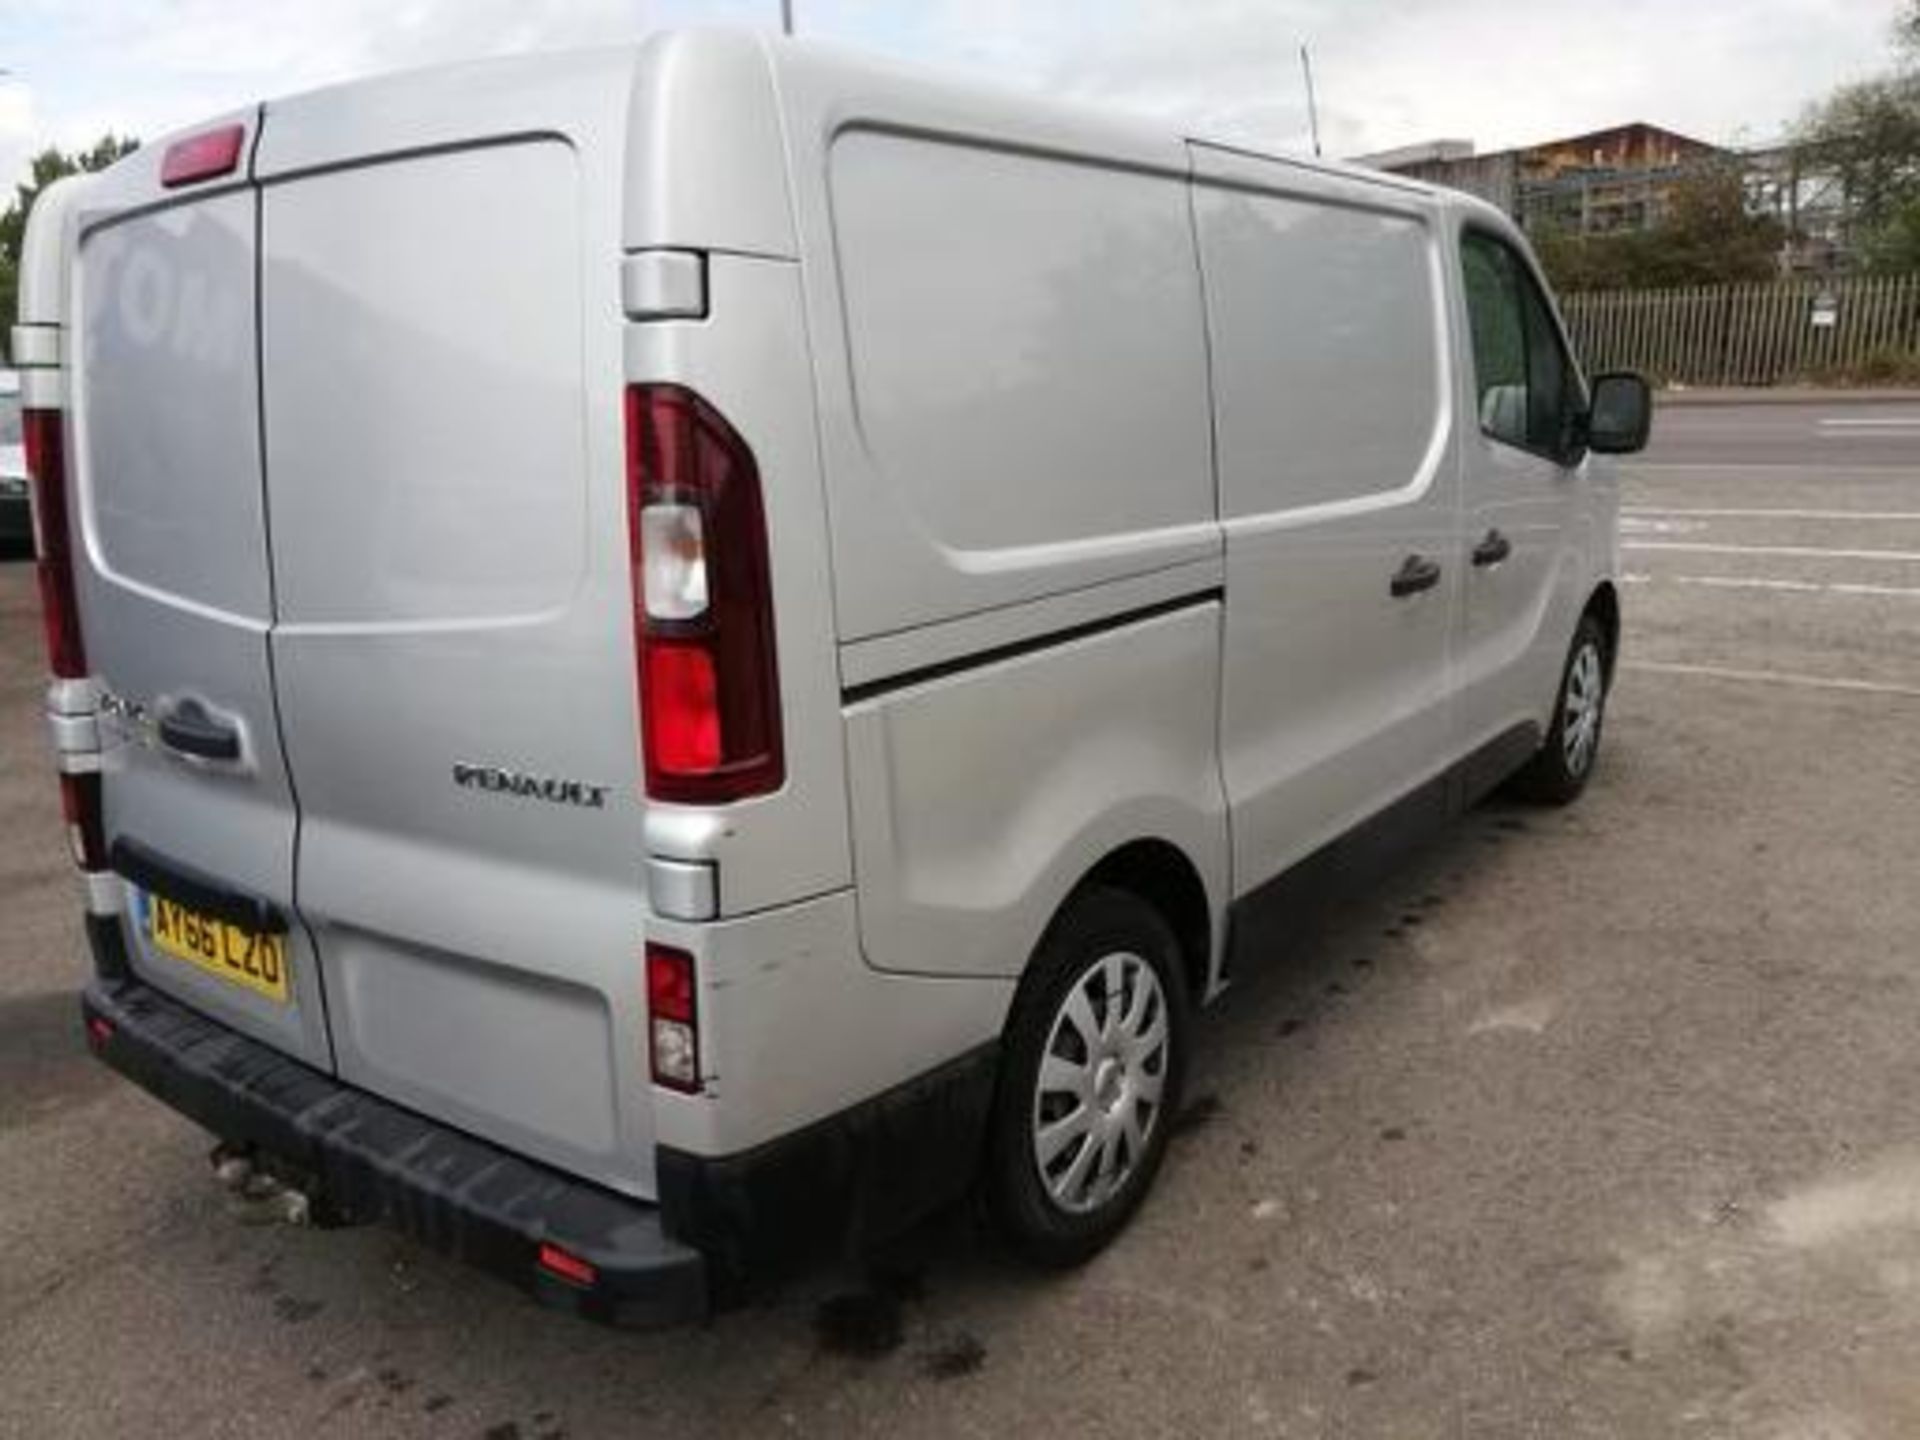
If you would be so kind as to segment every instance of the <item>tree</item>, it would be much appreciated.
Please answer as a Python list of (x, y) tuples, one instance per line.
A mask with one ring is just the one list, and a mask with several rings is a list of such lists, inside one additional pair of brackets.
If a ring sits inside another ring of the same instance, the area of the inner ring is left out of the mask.
[[(1907, 72), (1846, 85), (1808, 112), (1801, 124), (1797, 142), (1803, 171), (1832, 175), (1844, 199), (1848, 240), (1863, 258), (1872, 259), (1882, 235), (1920, 196), (1920, 74)], [(1920, 9), (1903, 18), (1903, 28), (1909, 21), (1920, 23)]]
[(1771, 279), (1777, 272), (1777, 257), (1785, 231), (1772, 217), (1750, 213), (1740, 170), (1730, 163), (1700, 167), (1671, 186), (1664, 217), (1649, 230), (1587, 236), (1563, 229), (1544, 228), (1531, 237), (1543, 267), (1557, 288), (1567, 290), (1660, 288), (1687, 285), (1735, 283)]
[(16, 186), (15, 196), (4, 212), (0, 212), (0, 326), (11, 327), (17, 306), (18, 268), (28, 213), (40, 192), (55, 180), (76, 173), (100, 171), (139, 147), (136, 139), (107, 134), (87, 150), (69, 154), (50, 147), (32, 158), (29, 178)]

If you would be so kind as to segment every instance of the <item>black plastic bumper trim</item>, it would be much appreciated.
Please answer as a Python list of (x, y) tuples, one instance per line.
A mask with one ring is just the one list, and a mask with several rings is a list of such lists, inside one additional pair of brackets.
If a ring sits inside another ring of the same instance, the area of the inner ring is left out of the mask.
[(730, 1304), (812, 1262), (870, 1254), (964, 1194), (976, 1176), (983, 1151), (998, 1072), (998, 1041), (985, 1044), (855, 1106), (744, 1152), (721, 1157), (699, 1156), (661, 1146), (656, 1152), (656, 1177), (662, 1210), (669, 1232), (697, 1246), (706, 1255), (717, 1303)]
[[(355, 1089), (179, 1005), (137, 981), (92, 983), (81, 998), (85, 1015), (111, 1027), (88, 1026), (95, 1053), (107, 1064), (227, 1142), (255, 1146), (317, 1184), (329, 1207), (356, 1220), (383, 1220), (422, 1244), (510, 1280), (542, 1303), (604, 1322), (643, 1325), (702, 1318), (711, 1311), (706, 1260), (698, 1250), (666, 1236), (659, 1208), (575, 1179)], [(590, 1288), (577, 1287), (541, 1271), (536, 1261), (543, 1242), (557, 1245), (594, 1266), (598, 1276)]]

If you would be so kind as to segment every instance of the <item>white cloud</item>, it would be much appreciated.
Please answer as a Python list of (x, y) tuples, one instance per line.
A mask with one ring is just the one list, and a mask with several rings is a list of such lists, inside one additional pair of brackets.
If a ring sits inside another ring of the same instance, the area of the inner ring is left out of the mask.
[[(23, 83), (0, 81), (0, 181), (24, 172), (39, 127), (35, 115), (30, 91)], [(11, 199), (10, 189), (0, 200), (1, 206)]]
[[(1624, 0), (1601, 6), (1581, 0), (924, 0), (795, 0), (802, 29), (939, 65), (992, 75), (1002, 81), (1153, 114), (1190, 131), (1238, 133), (1297, 147), (1307, 134), (1297, 45), (1312, 42), (1327, 150), (1344, 155), (1443, 135), (1471, 137), (1485, 149), (1640, 118), (1719, 140), (1772, 138), (1817, 94), (1887, 63), (1893, 0)], [(107, 129), (150, 136), (240, 104), (380, 70), (542, 47), (620, 41), (662, 24), (705, 18), (771, 25), (778, 0), (311, 0), (278, 6), (251, 0), (5, 0), (0, 57), (25, 83), (0, 84), (0, 178), (15, 173), (30, 147), (85, 144)]]

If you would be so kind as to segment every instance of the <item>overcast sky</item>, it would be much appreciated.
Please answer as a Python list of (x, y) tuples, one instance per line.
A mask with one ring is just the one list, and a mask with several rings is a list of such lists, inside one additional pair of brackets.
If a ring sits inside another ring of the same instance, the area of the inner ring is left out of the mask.
[[(1892, 0), (978, 0), (795, 0), (799, 30), (1019, 85), (1149, 112), (1188, 130), (1304, 147), (1308, 130), (1296, 46), (1312, 44), (1326, 151), (1344, 156), (1441, 136), (1470, 138), (1487, 150), (1640, 118), (1723, 143), (1774, 139), (1812, 98), (1888, 63)], [(110, 129), (149, 138), (228, 107), (376, 71), (541, 47), (617, 42), (681, 22), (777, 25), (775, 0), (0, 0), (0, 181), (16, 176), (26, 155), (48, 143), (77, 146)]]

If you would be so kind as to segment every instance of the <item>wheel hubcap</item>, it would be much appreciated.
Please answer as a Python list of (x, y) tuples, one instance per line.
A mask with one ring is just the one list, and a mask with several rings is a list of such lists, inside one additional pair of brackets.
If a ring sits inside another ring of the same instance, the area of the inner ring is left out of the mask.
[(1592, 763), (1597, 745), (1604, 695), (1604, 668), (1598, 647), (1590, 642), (1580, 647), (1569, 666), (1563, 703), (1562, 736), (1563, 754), (1568, 772), (1577, 777), (1584, 775)]
[(1033, 1155), (1044, 1187), (1056, 1206), (1073, 1213), (1087, 1213), (1111, 1199), (1138, 1168), (1158, 1119), (1170, 1048), (1166, 1000), (1156, 971), (1138, 955), (1121, 951), (1096, 960), (1069, 989), (1055, 1014), (1042, 1055), (1032, 1110)]

